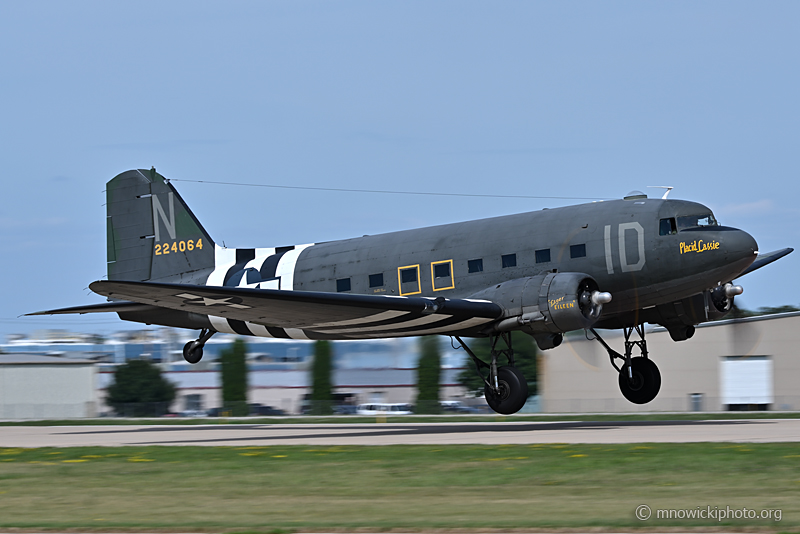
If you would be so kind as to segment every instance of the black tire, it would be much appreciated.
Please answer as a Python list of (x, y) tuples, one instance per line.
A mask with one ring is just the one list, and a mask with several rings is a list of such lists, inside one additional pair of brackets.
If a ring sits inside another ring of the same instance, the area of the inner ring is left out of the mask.
[(495, 394), (488, 386), (485, 386), (485, 397), (488, 405), (497, 413), (509, 415), (518, 412), (523, 406), (528, 398), (528, 385), (522, 373), (514, 367), (508, 366), (498, 368), (498, 384), (499, 394)]
[(623, 366), (619, 375), (619, 387), (624, 397), (631, 402), (637, 404), (646, 404), (653, 400), (657, 395), (660, 390), (661, 382), (661, 376), (657, 366), (653, 361), (643, 357), (635, 357), (631, 361), (633, 380), (630, 380), (628, 376), (628, 368), (627, 364)]
[(199, 345), (197, 341), (190, 341), (184, 346), (183, 350), (183, 354), (184, 358), (187, 362), (191, 364), (195, 364), (199, 362), (202, 358), (203, 354), (203, 349), (202, 345)]

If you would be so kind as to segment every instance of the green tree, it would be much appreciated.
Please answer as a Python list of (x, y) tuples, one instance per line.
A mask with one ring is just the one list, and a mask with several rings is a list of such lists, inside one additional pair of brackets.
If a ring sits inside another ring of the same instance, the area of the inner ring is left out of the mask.
[(746, 309), (734, 303), (730, 312), (723, 317), (716, 320), (738, 319), (755, 316), (757, 313), (751, 310)]
[(421, 354), (418, 362), (417, 375), (417, 386), (418, 392), (416, 402), (416, 413), (439, 413), (441, 409), (439, 404), (441, 364), (439, 344), (440, 340), (439, 336), (426, 336), (421, 338), (420, 342)]
[(222, 350), (220, 355), (223, 409), (235, 416), (245, 416), (249, 414), (249, 407), (247, 403), (248, 384), (246, 355), (247, 349), (245, 342), (238, 337), (227, 349)]
[(760, 307), (756, 310), (752, 310), (744, 308), (739, 305), (734, 303), (730, 312), (717, 320), (739, 319), (744, 318), (783, 313), (800, 311), (800, 307), (789, 305)]
[(163, 415), (168, 412), (176, 394), (174, 385), (163, 377), (159, 368), (147, 360), (130, 360), (118, 367), (114, 374), (113, 381), (109, 387), (106, 402), (118, 415), (138, 417)]
[(314, 351), (314, 356), (312, 370), (311, 413), (315, 415), (328, 415), (332, 413), (332, 405), (333, 401), (332, 388), (332, 363), (331, 346), (330, 342), (323, 340), (315, 342)]
[(800, 308), (792, 305), (783, 305), (781, 306), (776, 306), (760, 307), (758, 310), (758, 315), (768, 315), (782, 313), (793, 312), (800, 311)]
[[(514, 350), (515, 365), (522, 373), (528, 384), (529, 395), (535, 395), (538, 389), (537, 385), (537, 347), (532, 337), (520, 331), (511, 332), (512, 345)], [(479, 396), (483, 394), (485, 385), (481, 378), (476, 374), (474, 362), (468, 356), (465, 362), (466, 368), (457, 376), (457, 381), (466, 388), (468, 392)], [(477, 356), (488, 364), (490, 360), (491, 344), (489, 338), (472, 339), (469, 346)], [(498, 366), (508, 365), (506, 359), (501, 356), (498, 360)], [(488, 375), (488, 369), (481, 369), (484, 376)], [(497, 346), (504, 346), (501, 339)]]

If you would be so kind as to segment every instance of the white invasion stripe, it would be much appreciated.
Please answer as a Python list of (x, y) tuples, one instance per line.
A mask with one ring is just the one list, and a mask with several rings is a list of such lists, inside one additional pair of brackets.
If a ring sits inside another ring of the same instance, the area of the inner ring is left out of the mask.
[(265, 282), (261, 282), (257, 284), (257, 288), (262, 289), (271, 289), (278, 290), (279, 288), (279, 280), (275, 279), (276, 280), (269, 280)]
[(215, 269), (209, 276), (206, 282), (206, 286), (222, 286), (224, 282), (224, 278), (229, 268), (235, 264), (236, 254), (236, 249), (223, 248), (215, 244)]
[(288, 336), (292, 339), (308, 340), (309, 339), (305, 334), (303, 330), (294, 328), (285, 328), (284, 330)]
[(410, 312), (390, 310), (373, 315), (357, 319), (348, 320), (316, 324), (308, 328), (329, 327), (355, 325), (361, 325), (392, 319), (409, 313)]
[(362, 336), (354, 335), (348, 336), (348, 338), (355, 338), (359, 337), (368, 338), (395, 337), (409, 337), (441, 333), (445, 334), (449, 333), (453, 333), (492, 321), (494, 319), (478, 318), (472, 318), (462, 322), (442, 327), (428, 329), (410, 332), (393, 332), (389, 331), (380, 333), (366, 333)]
[(333, 334), (344, 333), (355, 333), (375, 331), (379, 331), (383, 332), (412, 327), (425, 325), (430, 323), (443, 321), (452, 317), (452, 315), (438, 314), (433, 314), (408, 321), (386, 325), (353, 328), (337, 330), (317, 330), (321, 333)]
[(236, 248), (230, 248), (222, 247), (216, 244), (215, 245), (215, 265), (234, 264), (236, 260)]
[(276, 269), (276, 276), (280, 278), (280, 290), (293, 290), (295, 269), (297, 261), (301, 252), (314, 244), (309, 244), (296, 246), (293, 250), (287, 251), (280, 259)]
[(267, 257), (275, 254), (276, 249), (273, 247), (269, 248), (256, 248), (255, 250), (255, 254), (256, 258), (263, 257)]
[(211, 324), (214, 329), (218, 332), (233, 334), (238, 334), (230, 326), (227, 319), (221, 317), (213, 316), (209, 315), (208, 317)]
[(247, 328), (256, 336), (261, 337), (274, 338), (269, 332), (265, 326), (259, 324), (255, 324), (250, 322), (245, 322)]
[(218, 264), (213, 272), (209, 276), (206, 282), (206, 286), (222, 286), (224, 282), (224, 278), (227, 272), (232, 264), (224, 265), (220, 265)]

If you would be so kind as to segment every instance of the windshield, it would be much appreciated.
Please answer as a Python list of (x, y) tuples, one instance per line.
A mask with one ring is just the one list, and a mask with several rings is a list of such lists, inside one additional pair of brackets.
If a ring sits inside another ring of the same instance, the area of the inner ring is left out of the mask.
[(718, 226), (718, 223), (711, 212), (704, 214), (685, 216), (681, 216), (677, 218), (678, 228), (680, 230), (691, 228), (701, 227)]

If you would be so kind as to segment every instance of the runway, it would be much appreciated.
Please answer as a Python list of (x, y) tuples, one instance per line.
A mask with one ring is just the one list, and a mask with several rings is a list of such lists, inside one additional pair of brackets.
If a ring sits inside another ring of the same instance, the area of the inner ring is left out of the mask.
[(61, 426), (57, 427), (25, 426), (0, 427), (0, 447), (146, 446), (150, 445), (209, 446), (322, 445), (376, 445), (513, 444), (568, 443), (609, 444), (651, 442), (660, 443), (720, 442), (800, 442), (800, 419), (753, 420), (578, 422), (508, 422), (349, 424), (278, 424), (107, 426)]

